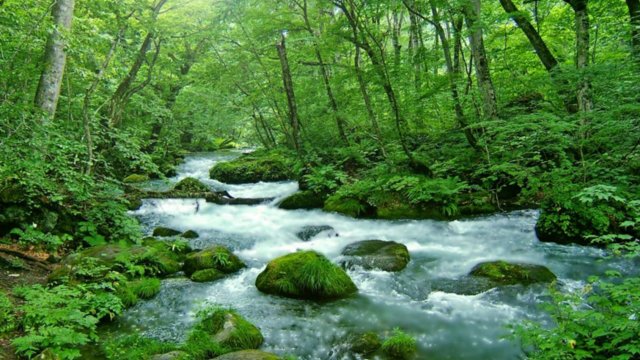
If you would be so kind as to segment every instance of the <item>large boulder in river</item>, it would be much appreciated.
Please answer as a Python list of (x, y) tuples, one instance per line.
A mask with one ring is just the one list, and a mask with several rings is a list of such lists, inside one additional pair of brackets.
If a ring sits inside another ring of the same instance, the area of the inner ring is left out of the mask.
[(300, 229), (296, 234), (299, 239), (303, 241), (308, 241), (318, 235), (322, 233), (326, 233), (327, 237), (331, 237), (338, 236), (338, 234), (333, 227), (326, 225), (308, 225), (310, 226), (305, 226)]
[(228, 249), (219, 245), (216, 245), (194, 253), (188, 254), (185, 259), (183, 269), (186, 275), (190, 277), (199, 270), (213, 269), (224, 274), (228, 274), (233, 273), (245, 267), (245, 264), (235, 255)]
[(181, 180), (174, 186), (173, 191), (179, 192), (194, 193), (203, 193), (211, 191), (211, 188), (203, 183), (199, 179), (188, 177)]
[(342, 263), (345, 267), (360, 266), (366, 269), (378, 269), (386, 271), (399, 271), (404, 269), (410, 260), (410, 256), (407, 248), (405, 245), (391, 241), (375, 240), (365, 240), (348, 245), (341, 253), (345, 258)]
[(210, 178), (226, 183), (232, 184), (253, 183), (263, 181), (282, 181), (294, 178), (292, 167), (287, 155), (277, 151), (257, 151), (253, 153), (246, 154), (230, 162), (222, 162), (215, 165), (210, 171)]
[(208, 309), (198, 314), (201, 320), (193, 329), (188, 338), (185, 348), (190, 350), (195, 357), (200, 358), (209, 358), (218, 356), (236, 351), (256, 349), (261, 346), (264, 340), (260, 330), (233, 310), (216, 308), (212, 309)]
[(280, 360), (281, 358), (274, 354), (261, 351), (257, 350), (244, 350), (242, 351), (234, 352), (223, 355), (215, 358), (217, 360)]
[(256, 288), (265, 293), (298, 299), (321, 300), (332, 300), (347, 297), (357, 292), (357, 288), (345, 271), (331, 262), (325, 256), (313, 251), (301, 251), (277, 258), (271, 261), (263, 272), (256, 278)]
[(556, 275), (552, 273), (549, 269), (544, 266), (540, 265), (521, 263), (511, 263), (504, 261), (494, 261), (477, 264), (472, 270), (469, 275), (475, 277), (480, 277), (488, 279), (498, 285), (514, 285), (518, 284), (525, 285), (529, 285), (535, 283), (551, 283), (557, 279)]
[(318, 194), (312, 191), (302, 191), (293, 194), (286, 198), (279, 204), (279, 208), (288, 210), (305, 209), (315, 209), (323, 207), (326, 196), (321, 194)]

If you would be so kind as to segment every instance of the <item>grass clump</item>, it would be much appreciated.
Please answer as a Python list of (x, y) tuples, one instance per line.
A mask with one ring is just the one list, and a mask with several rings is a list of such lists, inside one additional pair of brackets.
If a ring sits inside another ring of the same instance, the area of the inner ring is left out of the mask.
[(397, 328), (394, 331), (392, 336), (384, 341), (381, 348), (384, 354), (393, 359), (402, 360), (411, 359), (417, 353), (417, 344), (415, 339)]
[(346, 297), (357, 292), (357, 288), (344, 270), (332, 263), (325, 256), (313, 251), (303, 251), (286, 255), (271, 261), (266, 268), (256, 279), (256, 286), (260, 291), (271, 294), (300, 299), (323, 300), (331, 300)]
[(160, 291), (161, 285), (161, 281), (156, 278), (141, 278), (136, 280), (129, 282), (128, 286), (137, 297), (141, 299), (150, 299), (156, 296)]
[(157, 340), (148, 338), (136, 334), (134, 335), (129, 335), (107, 340), (102, 344), (101, 349), (105, 356), (109, 360), (139, 360), (148, 359), (155, 354), (162, 354), (176, 350), (178, 346), (174, 344), (162, 342)]

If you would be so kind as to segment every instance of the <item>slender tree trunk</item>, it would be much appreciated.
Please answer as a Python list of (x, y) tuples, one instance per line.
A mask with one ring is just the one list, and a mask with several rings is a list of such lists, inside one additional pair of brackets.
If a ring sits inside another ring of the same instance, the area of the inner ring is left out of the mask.
[(631, 30), (631, 35), (632, 55), (635, 57), (636, 61), (640, 62), (640, 0), (625, 0), (629, 11)]
[(574, 10), (575, 14), (576, 40), (576, 66), (578, 70), (582, 72), (577, 94), (578, 105), (580, 112), (590, 112), (592, 108), (591, 90), (591, 84), (584, 73), (589, 64), (590, 42), (590, 25), (588, 13), (588, 0), (566, 0)]
[(376, 114), (373, 109), (370, 96), (367, 89), (367, 85), (362, 72), (361, 65), (361, 50), (357, 43), (355, 45), (355, 50), (354, 65), (356, 76), (359, 86), (360, 91), (362, 95), (364, 102), (366, 111), (375, 135), (375, 139), (378, 144), (381, 151), (384, 157), (386, 157), (386, 151), (383, 144), (381, 131), (379, 125)]
[(470, 32), (470, 39), (472, 55), (476, 71), (476, 75), (483, 100), (483, 110), (485, 118), (496, 118), (498, 114), (496, 92), (492, 81), (489, 64), (484, 45), (482, 27), (480, 23), (481, 5), (481, 0), (472, 0), (465, 8), (465, 18), (467, 26)]
[[(450, 45), (445, 31), (441, 24), (438, 10), (433, 1), (430, 1), (433, 19), (433, 24), (440, 39), (445, 59), (450, 89), (452, 96), (457, 121), (459, 125), (463, 130), (465, 136), (470, 146), (476, 149), (477, 147), (477, 141), (472, 131), (468, 128), (468, 124), (461, 103), (457, 83), (457, 75), (459, 72), (459, 60), (454, 63), (451, 53)], [(460, 31), (456, 31), (456, 36), (461, 36)]]
[(300, 127), (295, 96), (292, 78), (287, 57), (285, 37), (282, 33), (280, 41), (276, 43), (276, 47), (279, 57), (281, 65), (284, 89), (287, 97), (287, 102), (289, 110), (289, 117), (292, 130), (294, 147), (299, 153), (301, 150)]
[[(147, 60), (146, 56), (152, 44), (155, 37), (155, 33), (153, 30), (149, 30), (143, 42), (129, 71), (125, 77), (120, 83), (111, 98), (108, 110), (109, 125), (112, 127), (117, 127), (121, 124), (124, 109), (129, 99), (132, 94), (130, 90), (134, 83), (140, 70)], [(159, 0), (153, 8), (152, 21), (155, 22), (162, 8), (168, 0)]]
[(43, 121), (45, 122), (54, 118), (60, 94), (66, 63), (66, 51), (67, 41), (66, 37), (71, 28), (75, 4), (75, 0), (56, 0), (52, 8), (52, 15), (55, 26), (47, 41), (44, 58), (44, 67), (38, 85), (34, 102), (36, 106), (42, 110), (47, 116), (43, 117)]
[(331, 86), (329, 73), (324, 61), (317, 41), (317, 37), (312, 28), (308, 15), (307, 1), (303, 0), (302, 3), (298, 3), (299, 7), (301, 8), (306, 29), (313, 40), (314, 52), (317, 60), (319, 64), (325, 88), (333, 114), (334, 114), (340, 138), (344, 144), (348, 145), (349, 141), (346, 135), (345, 126), (345, 119), (340, 115), (336, 99)]

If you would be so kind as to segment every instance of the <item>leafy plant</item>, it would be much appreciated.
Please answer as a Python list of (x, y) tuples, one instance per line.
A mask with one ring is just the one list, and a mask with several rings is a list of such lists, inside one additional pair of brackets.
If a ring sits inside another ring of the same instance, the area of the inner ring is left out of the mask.
[(412, 358), (417, 351), (417, 347), (415, 339), (398, 328), (395, 328), (392, 336), (384, 341), (381, 348), (386, 355), (393, 359), (403, 360)]
[(4, 293), (0, 292), (0, 334), (11, 331), (16, 327), (16, 322), (14, 312), (14, 307), (12, 303), (8, 297)]
[(38, 230), (36, 226), (30, 225), (23, 230), (19, 228), (13, 229), (10, 234), (18, 236), (19, 239), (19, 243), (25, 246), (32, 246), (43, 247), (50, 251), (54, 251), (67, 241), (73, 240), (71, 236), (67, 234), (60, 235), (56, 235), (49, 233), (45, 233)]

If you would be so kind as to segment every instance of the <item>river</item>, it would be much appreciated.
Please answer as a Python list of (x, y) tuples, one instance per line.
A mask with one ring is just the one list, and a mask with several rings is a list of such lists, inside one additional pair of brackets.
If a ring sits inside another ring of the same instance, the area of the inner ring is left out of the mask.
[[(538, 214), (535, 210), (519, 211), (451, 222), (422, 220), (387, 221), (355, 219), (318, 210), (281, 210), (273, 203), (252, 206), (218, 205), (192, 199), (167, 199), (163, 200), (144, 200), (143, 206), (131, 214), (139, 219), (148, 233), (160, 225), (182, 230), (195, 230), (201, 237), (190, 241), (193, 248), (203, 248), (213, 244), (221, 244), (230, 248), (247, 263), (247, 269), (214, 283), (195, 283), (183, 278), (165, 279), (159, 296), (127, 310), (111, 329), (118, 331), (135, 329), (146, 336), (169, 341), (183, 341), (194, 322), (194, 315), (201, 307), (212, 304), (233, 308), (261, 329), (265, 338), (262, 349), (282, 355), (294, 355), (301, 359), (356, 359), (346, 351), (345, 339), (351, 334), (368, 331), (387, 334), (397, 327), (414, 336), (418, 343), (418, 359), (514, 359), (523, 356), (518, 342), (504, 338), (510, 333), (507, 326), (528, 319), (545, 320), (544, 313), (539, 310), (540, 303), (549, 298), (545, 285), (503, 287), (472, 296), (459, 295), (441, 290), (468, 273), (474, 265), (487, 260), (500, 260), (544, 264), (558, 276), (560, 286), (567, 291), (575, 291), (585, 285), (588, 277), (612, 268), (624, 273), (630, 266), (623, 260), (597, 261), (603, 258), (604, 252), (597, 248), (540, 243), (535, 237), (534, 227)], [(358, 296), (329, 303), (320, 303), (288, 299), (263, 294), (254, 287), (255, 279), (270, 259), (301, 249), (314, 249), (337, 263), (344, 247), (353, 242), (368, 239), (392, 240), (407, 245), (411, 255), (409, 266), (398, 274), (379, 271), (348, 270), (359, 290)], [(208, 171), (215, 163), (236, 158), (240, 152), (224, 152), (190, 155), (179, 168), (177, 176), (164, 182), (152, 182), (147, 186), (161, 190), (187, 176), (198, 178), (216, 190), (226, 190), (236, 197), (284, 197), (297, 191), (297, 182), (288, 182), (229, 185), (208, 179)], [(330, 225), (337, 234), (325, 232), (306, 242), (294, 235), (305, 225)]]

